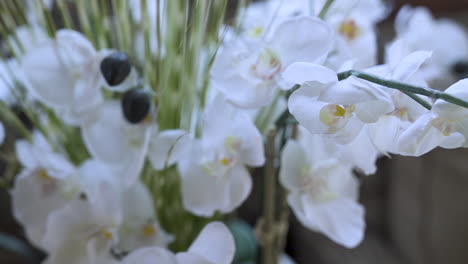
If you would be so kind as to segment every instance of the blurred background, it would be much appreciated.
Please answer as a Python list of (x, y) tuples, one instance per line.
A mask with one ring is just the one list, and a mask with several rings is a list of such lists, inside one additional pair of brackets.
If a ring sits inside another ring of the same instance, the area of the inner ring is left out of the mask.
[[(361, 202), (365, 205), (367, 212), (366, 216), (367, 228), (365, 240), (359, 247), (350, 250), (337, 245), (321, 235), (307, 230), (291, 215), (286, 252), (299, 264), (369, 264), (373, 263), (386, 264), (468, 264), (468, 149), (447, 150), (437, 149), (419, 158), (402, 157), (396, 156), (381, 158), (378, 163), (377, 175), (360, 177), (362, 183), (361, 190)], [(7, 192), (0, 190), (0, 263), (22, 264), (37, 263), (45, 256), (27, 245), (21, 228), (11, 215), (10, 198)], [(450, 18), (463, 25), (468, 29), (468, 0), (435, 0), (401, 1), (394, 0), (390, 3), (396, 11), (402, 4), (421, 5), (429, 7), (435, 16)], [(260, 177), (255, 177), (255, 185), (249, 201), (240, 209), (240, 213), (250, 224), (254, 225), (260, 202)], [(393, 22), (395, 11), (391, 16), (379, 25), (379, 44), (381, 48), (394, 37)], [(0, 174), (8, 169), (0, 162)]]

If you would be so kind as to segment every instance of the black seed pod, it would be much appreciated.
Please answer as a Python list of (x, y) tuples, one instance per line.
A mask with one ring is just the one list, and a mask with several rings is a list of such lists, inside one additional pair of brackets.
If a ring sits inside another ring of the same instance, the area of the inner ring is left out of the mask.
[(131, 64), (129, 58), (127, 54), (123, 52), (114, 52), (106, 57), (101, 61), (100, 68), (101, 72), (105, 79), (107, 83), (111, 86), (115, 86), (121, 84), (127, 77), (131, 71)]
[(143, 89), (139, 88), (134, 88), (125, 92), (123, 96), (121, 101), (123, 114), (127, 121), (133, 124), (139, 123), (139, 122), (143, 121), (148, 114), (150, 110), (151, 106), (151, 99), (148, 93), (146, 93)]
[(454, 64), (453, 64), (452, 68), (452, 72), (458, 76), (456, 77), (460, 77), (464, 78), (468, 77), (468, 61), (459, 61)]

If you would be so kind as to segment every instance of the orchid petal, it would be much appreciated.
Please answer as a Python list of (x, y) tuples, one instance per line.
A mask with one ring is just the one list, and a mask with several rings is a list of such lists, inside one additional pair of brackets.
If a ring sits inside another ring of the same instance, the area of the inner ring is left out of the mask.
[(195, 264), (212, 264), (216, 262), (213, 262), (209, 261), (205, 258), (196, 254), (191, 253), (187, 252), (181, 252), (176, 255), (176, 260), (177, 258), (178, 263)]
[(280, 177), (280, 181), (282, 185), (288, 189), (292, 190), (296, 190), (300, 189), (303, 185), (303, 171), (301, 171), (309, 166), (306, 154), (302, 146), (297, 142), (293, 140), (289, 140), (283, 150), (281, 158)]
[(416, 51), (403, 58), (396, 67), (392, 75), (392, 79), (398, 80), (404, 82), (408, 81), (411, 76), (419, 69), (424, 62), (432, 56), (432, 52), (422, 51)]
[(327, 103), (316, 100), (315, 96), (317, 95), (316, 91), (307, 87), (301, 87), (292, 94), (289, 98), (288, 103), (288, 107), (291, 114), (295, 117), (297, 121), (309, 131), (316, 134), (325, 133), (328, 131), (328, 127), (320, 121), (320, 112), (323, 107), (327, 105)]
[(230, 231), (223, 223), (219, 222), (213, 222), (207, 225), (206, 225), (192, 244), (187, 252), (201, 256), (210, 261), (209, 263), (224, 264), (230, 264), (233, 260), (235, 249), (234, 239)]
[(282, 74), (283, 78), (288, 81), (297, 84), (303, 84), (307, 82), (318, 82), (323, 84), (327, 84), (339, 81), (338, 80), (337, 73), (329, 68), (319, 65), (311, 63), (303, 62), (296, 62), (287, 67), (285, 71)]
[(293, 194), (288, 196), (288, 202), (291, 206), (296, 216), (298, 217), (302, 224), (311, 229), (321, 232), (335, 242), (348, 248), (354, 248), (361, 242), (364, 236), (364, 230), (365, 226), (364, 217), (364, 208), (356, 202), (350, 199), (339, 199), (326, 203), (315, 204), (308, 196)]
[(122, 264), (178, 264), (178, 263), (173, 253), (166, 249), (157, 247), (153, 247), (151, 248), (141, 248), (134, 251), (127, 256), (123, 259)]
[(270, 46), (279, 53), (282, 64), (286, 66), (294, 62), (300, 61), (321, 63), (325, 58), (332, 47), (333, 41), (333, 32), (327, 23), (319, 19), (311, 17), (298, 17), (287, 20), (279, 25), (278, 26), (272, 36)]

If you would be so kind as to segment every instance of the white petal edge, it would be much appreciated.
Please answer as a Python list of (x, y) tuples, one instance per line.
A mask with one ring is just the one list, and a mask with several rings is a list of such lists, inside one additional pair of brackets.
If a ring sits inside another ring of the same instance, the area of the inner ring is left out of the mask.
[(213, 222), (204, 227), (204, 228), (189, 248), (188, 252), (196, 254), (205, 258), (209, 260), (213, 263), (220, 264), (230, 264), (233, 259), (235, 251), (235, 246), (234, 239), (230, 231), (223, 223), (219, 222)]

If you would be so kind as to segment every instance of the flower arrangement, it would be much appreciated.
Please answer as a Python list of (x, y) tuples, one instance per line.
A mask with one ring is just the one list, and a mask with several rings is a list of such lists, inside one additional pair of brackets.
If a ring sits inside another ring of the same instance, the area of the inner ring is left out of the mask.
[[(456, 148), (468, 146), (468, 79), (462, 79), (443, 91), (427, 88), (436, 79), (465, 77), (468, 70), (468, 36), (456, 23), (433, 19), (427, 9), (404, 7), (397, 16), (397, 37), (386, 49), (385, 63), (377, 66), (376, 24), (388, 14), (388, 7), (380, 0), (345, 1), (341, 0), (274, 0), (250, 3), (242, 0), (231, 16), (226, 16), (228, 0), (151, 0), (109, 1), (58, 0), (54, 1), (1, 1), (0, 6), (1, 53), (3, 58), (1, 66), (0, 139), (4, 142), (6, 125), (8, 132), (1, 157), (9, 163), (1, 184), (11, 192), (14, 215), (23, 226), (30, 242), (47, 253), (46, 263), (231, 263), (238, 260), (239, 237), (222, 222), (246, 200), (252, 189), (251, 168), (263, 167), (263, 208), (256, 229), (261, 248), (261, 263), (276, 263), (283, 249), (289, 211), (288, 206), (303, 225), (348, 248), (353, 248), (362, 241), (365, 227), (364, 208), (358, 202), (359, 183), (353, 172), (369, 175), (376, 172), (375, 160), (382, 155), (420, 156), (437, 147)], [(435, 31), (453, 40), (449, 49)]]

